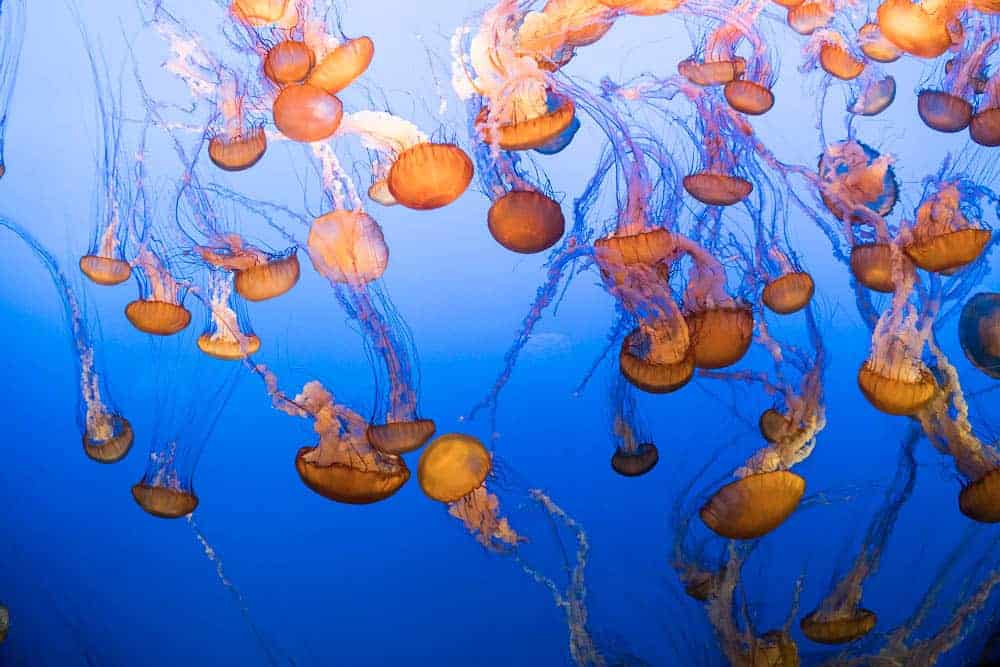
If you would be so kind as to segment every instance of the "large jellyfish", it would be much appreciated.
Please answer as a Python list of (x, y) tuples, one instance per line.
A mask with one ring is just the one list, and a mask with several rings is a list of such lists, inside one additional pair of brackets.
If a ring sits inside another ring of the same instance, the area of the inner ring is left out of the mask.
[(86, 319), (84, 311), (67, 277), (62, 271), (54, 256), (47, 250), (23, 227), (8, 219), (0, 218), (0, 226), (10, 230), (24, 241), (48, 271), (61, 297), (70, 330), (79, 375), (80, 397), (77, 410), (77, 419), (81, 433), (84, 452), (89, 458), (100, 463), (114, 463), (123, 459), (129, 452), (133, 443), (133, 431), (130, 422), (117, 411), (111, 398), (98, 362), (91, 336), (91, 323)]
[(5, 172), (4, 150), (9, 109), (15, 85), (23, 40), (25, 25), (25, 0), (4, 0), (0, 5), (0, 35), (4, 36), (0, 49), (0, 179)]
[(954, 45), (964, 40), (964, 30), (959, 17), (967, 3), (957, 0), (883, 0), (877, 9), (877, 19), (879, 31), (898, 48), (913, 55), (924, 58), (936, 58)]
[(851, 568), (834, 581), (829, 592), (816, 609), (802, 618), (800, 628), (807, 637), (813, 641), (825, 644), (841, 644), (854, 641), (868, 634), (875, 627), (877, 620), (876, 613), (860, 606), (864, 586), (867, 579), (876, 573), (882, 553), (893, 530), (900, 511), (911, 495), (916, 482), (916, 462), (914, 456), (914, 448), (921, 433), (912, 427), (901, 445), (895, 477), (886, 492), (884, 502), (870, 523), (861, 548)]

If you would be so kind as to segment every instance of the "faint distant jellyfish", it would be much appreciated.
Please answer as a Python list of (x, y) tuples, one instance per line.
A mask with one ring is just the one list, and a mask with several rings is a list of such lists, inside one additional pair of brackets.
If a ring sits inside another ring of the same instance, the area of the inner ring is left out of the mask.
[(488, 228), (494, 239), (502, 246), (511, 251), (528, 254), (541, 252), (553, 246), (563, 235), (565, 228), (565, 221), (560, 205), (545, 194), (532, 190), (512, 190), (497, 199), (490, 207), (487, 218)]
[(6, 639), (8, 635), (10, 624), (10, 616), (8, 608), (4, 605), (0, 603), (0, 643), (3, 643)]
[(139, 248), (136, 262), (140, 270), (137, 275), (140, 288), (140, 298), (129, 303), (125, 309), (125, 314), (130, 323), (138, 330), (153, 335), (166, 336), (175, 334), (187, 327), (191, 319), (191, 313), (181, 303), (181, 289), (160, 258), (145, 245)]
[(614, 409), (613, 430), (614, 440), (616, 447), (611, 459), (611, 467), (617, 473), (626, 477), (635, 477), (645, 475), (655, 467), (659, 459), (658, 450), (653, 442), (641, 442), (637, 431), (638, 427), (635, 400), (627, 386), (620, 379), (615, 382), (615, 388), (611, 395)]
[(208, 146), (208, 153), (212, 163), (223, 170), (236, 172), (248, 169), (257, 163), (265, 153), (267, 146), (266, 135), (263, 126), (253, 127), (246, 127), (243, 110), (243, 95), (238, 91), (236, 82), (230, 79), (220, 87), (220, 99), (219, 103), (224, 129), (210, 138)]
[(308, 240), (310, 258), (319, 273), (333, 282), (360, 285), (379, 279), (386, 269), (389, 253), (381, 228), (372, 218), (362, 211), (339, 210), (328, 213), (314, 220), (310, 229)]
[(307, 143), (321, 141), (333, 135), (340, 125), (343, 114), (343, 106), (338, 98), (319, 87), (304, 83), (287, 85), (280, 91), (273, 104), (273, 115), (275, 124), (282, 133), (292, 140)]
[(247, 324), (244, 309), (232, 292), (233, 288), (232, 277), (216, 269), (208, 274), (208, 320), (204, 331), (197, 340), (197, 347), (207, 355), (222, 360), (241, 360), (259, 351), (261, 343), (259, 337), (252, 332)]
[(877, 11), (877, 19), (880, 32), (891, 42), (900, 49), (918, 57), (929, 58), (936, 58), (957, 43), (961, 42), (963, 31), (958, 15), (964, 8), (966, 3), (952, 0), (921, 0), (917, 3), (910, 0), (883, 0)]
[(334, 95), (346, 88), (366, 71), (374, 56), (374, 44), (369, 37), (365, 36), (353, 39), (349, 39), (332, 49), (319, 60), (312, 69), (306, 81), (308, 85), (314, 86)]
[(387, 184), (393, 199), (403, 206), (418, 210), (431, 210), (445, 206), (453, 202), (465, 192), (473, 177), (473, 164), (467, 154), (457, 145), (423, 142), (407, 148), (396, 156), (388, 173)]
[(863, 53), (872, 60), (883, 63), (890, 63), (898, 60), (902, 53), (894, 44), (883, 36), (879, 30), (878, 23), (866, 23), (858, 31), (858, 44)]
[(500, 516), (498, 498), (487, 490), (486, 481), (492, 469), (492, 456), (478, 439), (467, 435), (451, 433), (437, 437), (423, 452), (418, 463), (418, 478), (422, 491), (432, 499), (449, 505), (449, 513), (462, 521), (484, 546), (494, 548), (516, 545), (521, 539), (505, 518)]
[(1000, 293), (981, 292), (970, 298), (963, 307), (958, 327), (959, 341), (966, 356), (975, 367), (992, 378), (1000, 379)]
[(292, 39), (287, 39), (277, 43), (268, 50), (264, 58), (263, 69), (266, 76), (274, 83), (280, 86), (303, 82), (309, 74), (315, 63), (315, 56), (313, 51), (305, 42)]
[(857, 92), (849, 103), (847, 109), (851, 113), (863, 116), (874, 116), (881, 113), (890, 106), (895, 99), (896, 91), (896, 81), (890, 74), (883, 77), (878, 76), (863, 78)]
[(907, 255), (918, 267), (931, 272), (948, 272), (962, 267), (976, 260), (982, 253), (991, 238), (991, 232), (987, 229), (978, 228), (962, 213), (962, 196), (956, 183), (941, 183), (937, 190), (923, 201), (917, 211), (916, 219), (910, 230), (912, 238), (904, 249)]
[(1000, 72), (992, 74), (987, 83), (985, 93), (978, 102), (977, 109), (970, 122), (969, 129), (972, 140), (981, 146), (992, 147), (1000, 146)]
[(873, 336), (871, 353), (859, 370), (858, 383), (862, 392), (872, 405), (884, 413), (895, 415), (914, 415), (934, 397), (937, 387), (934, 377), (907, 340), (899, 335), (884, 335), (877, 333)]

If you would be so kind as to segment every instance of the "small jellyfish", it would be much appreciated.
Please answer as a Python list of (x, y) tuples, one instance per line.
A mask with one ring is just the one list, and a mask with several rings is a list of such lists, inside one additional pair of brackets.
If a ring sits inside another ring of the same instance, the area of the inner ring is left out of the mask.
[(458, 145), (423, 142), (405, 149), (396, 156), (388, 173), (387, 183), (389, 191), (396, 202), (411, 209), (422, 210), (436, 209), (452, 203), (463, 194), (471, 182), (473, 174), (473, 165), (467, 154)]
[(864, 59), (855, 55), (847, 41), (840, 33), (832, 30), (822, 30), (815, 33), (806, 47), (807, 53), (814, 53), (821, 68), (828, 74), (841, 80), (848, 81), (855, 79), (860, 76), (866, 67)]
[(614, 389), (611, 393), (612, 405), (614, 411), (613, 426), (613, 437), (615, 444), (615, 450), (611, 458), (611, 468), (617, 473), (625, 477), (637, 477), (647, 474), (655, 467), (659, 459), (658, 449), (653, 442), (641, 442), (642, 438), (639, 434), (640, 427), (634, 397), (626, 384), (620, 378), (615, 381)]
[(145, 333), (160, 336), (168, 336), (178, 333), (187, 327), (191, 319), (191, 313), (182, 304), (183, 291), (160, 256), (151, 250), (148, 243), (144, 243), (139, 249), (135, 262), (139, 270), (136, 275), (140, 290), (139, 299), (130, 302), (125, 309), (125, 316), (135, 328)]
[(966, 356), (975, 367), (992, 378), (1000, 379), (1000, 293), (982, 292), (971, 297), (963, 307), (958, 326), (959, 341)]
[(477, 118), (477, 124), (486, 143), (495, 144), (502, 150), (520, 151), (544, 148), (561, 139), (571, 127), (575, 119), (575, 107), (573, 101), (567, 98), (561, 98), (548, 94), (546, 100), (545, 112), (531, 118), (520, 119), (517, 114), (512, 114), (509, 119), (495, 121), (491, 119), (491, 111), (485, 106)]
[(512, 251), (528, 254), (541, 252), (553, 246), (562, 236), (565, 230), (565, 221), (560, 205), (545, 194), (532, 190), (512, 190), (494, 201), (489, 210), (487, 220), (490, 233), (500, 245)]
[(694, 373), (693, 349), (690, 343), (687, 324), (682, 317), (673, 316), (643, 323), (624, 338), (620, 349), (619, 364), (622, 376), (639, 389), (651, 393), (668, 393), (679, 390), (690, 381)]
[(887, 75), (883, 77), (876, 76), (863, 78), (857, 92), (849, 103), (847, 109), (850, 113), (863, 116), (874, 116), (880, 114), (892, 104), (896, 95), (896, 83), (894, 77)]
[(374, 56), (374, 45), (370, 37), (365, 36), (348, 40), (332, 49), (320, 59), (311, 70), (306, 83), (323, 90), (330, 94), (335, 95), (347, 87), (367, 70)]
[(305, 42), (293, 39), (285, 39), (269, 48), (264, 59), (263, 67), (265, 75), (275, 84), (282, 86), (303, 82), (309, 74), (315, 64), (315, 56), (313, 51)]
[[(264, 254), (260, 261), (254, 262), (248, 266), (234, 271), (234, 287), (238, 294), (249, 301), (261, 301), (277, 297), (289, 291), (298, 281), (300, 274), (300, 265), (297, 255), (296, 248), (292, 247), (282, 253), (270, 255)], [(254, 256), (260, 258), (259, 254)]]
[(220, 169), (233, 172), (243, 171), (255, 165), (263, 156), (267, 148), (267, 139), (263, 126), (247, 126), (244, 112), (245, 92), (239, 90), (237, 82), (232, 78), (227, 78), (220, 87), (218, 104), (222, 118), (223, 130), (212, 135), (208, 145), (208, 154), (211, 161)]
[(980, 41), (972, 39), (946, 64), (944, 77), (939, 88), (924, 87), (918, 94), (917, 105), (918, 114), (927, 126), (938, 131), (948, 133), (958, 132), (969, 126), (973, 115), (973, 106), (969, 100), (977, 93), (977, 81), (987, 59), (1000, 40), (994, 37)]
[(754, 190), (751, 181), (735, 174), (739, 164), (739, 154), (735, 149), (736, 143), (729, 140), (737, 134), (738, 130), (732, 126), (724, 111), (711, 102), (706, 94), (694, 100), (699, 116), (699, 126), (702, 136), (701, 152), (702, 170), (683, 176), (682, 183), (685, 190), (698, 201), (711, 206), (731, 206), (744, 200)]
[(808, 272), (797, 271), (784, 274), (767, 283), (762, 294), (762, 301), (772, 311), (779, 314), (789, 314), (797, 312), (806, 306), (811, 300), (815, 290), (814, 281)]
[(314, 220), (310, 229), (308, 240), (309, 253), (314, 266), (319, 273), (335, 283), (363, 284), (380, 278), (386, 269), (389, 253), (381, 228), (370, 216), (361, 211), (338, 210), (330, 212)]
[(786, 23), (796, 32), (802, 35), (810, 35), (828, 25), (835, 13), (830, 3), (808, 0), (788, 8)]
[(2, 644), (6, 639), (8, 635), (10, 627), (10, 613), (8, 608), (4, 605), (0, 603), (0, 644)]
[(721, 536), (731, 539), (752, 539), (765, 535), (780, 526), (796, 509), (805, 489), (805, 479), (786, 470), (777, 470), (770, 472), (753, 474), (728, 484), (715, 493), (699, 512), (702, 519), (708, 527)]
[(963, 214), (964, 202), (957, 183), (944, 182), (937, 185), (936, 191), (929, 194), (920, 205), (917, 211), (916, 219), (910, 228), (911, 239), (903, 249), (912, 262), (922, 269), (933, 272), (946, 272), (958, 269), (976, 260), (982, 253), (991, 238), (991, 230), (979, 228)]
[(600, 3), (612, 9), (618, 10), (626, 14), (637, 16), (653, 16), (665, 14), (672, 11), (681, 5), (684, 0), (600, 0)]
[(303, 83), (289, 85), (283, 88), (275, 99), (272, 108), (275, 125), (287, 137), (295, 141), (306, 143), (321, 141), (333, 135), (339, 127), (343, 114), (343, 105), (337, 97), (316, 86)]

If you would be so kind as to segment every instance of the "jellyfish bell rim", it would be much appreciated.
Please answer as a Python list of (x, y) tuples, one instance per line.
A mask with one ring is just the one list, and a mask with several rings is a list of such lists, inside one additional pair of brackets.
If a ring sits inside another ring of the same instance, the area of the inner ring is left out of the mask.
[(487, 212), (487, 226), (491, 235), (498, 244), (510, 251), (522, 254), (534, 254), (545, 251), (557, 243), (565, 232), (565, 218), (560, 204), (550, 197), (534, 190), (519, 190), (515, 189), (508, 192), (494, 201)]
[(871, 290), (883, 293), (893, 293), (895, 289), (895, 284), (892, 279), (891, 260), (891, 246), (887, 243), (865, 243), (852, 246), (849, 262), (852, 274), (857, 281), (865, 287)]
[[(125, 315), (129, 322), (139, 331), (150, 335), (165, 336), (175, 335), (186, 328), (191, 322), (191, 312), (182, 305), (153, 299), (137, 299), (128, 303), (125, 308)], [(150, 309), (164, 311), (171, 314), (171, 321), (156, 325), (151, 324), (146, 319), (150, 314)]]
[(266, 133), (262, 125), (249, 131), (230, 138), (220, 134), (213, 136), (208, 143), (208, 154), (211, 162), (218, 168), (231, 173), (241, 172), (249, 169), (258, 163), (266, 153), (267, 145)]
[[(801, 311), (810, 303), (815, 293), (815, 283), (810, 274), (804, 271), (793, 271), (782, 275), (766, 284), (762, 293), (762, 300), (765, 306), (774, 313), (781, 315), (788, 315)], [(788, 296), (787, 288), (791, 287), (798, 291), (804, 287), (804, 293), (800, 294), (798, 298), (782, 298)]]
[[(234, 289), (240, 296), (249, 301), (258, 302), (278, 297), (290, 291), (297, 283), (301, 274), (301, 268), (296, 251), (289, 254), (274, 258), (246, 269), (234, 271)], [(259, 279), (280, 277), (282, 280)]]
[[(927, 127), (942, 133), (956, 133), (965, 129), (970, 125), (973, 114), (972, 104), (962, 98), (940, 90), (924, 89), (918, 93), (917, 102), (918, 115)], [(935, 105), (945, 105), (949, 107), (948, 111), (954, 111), (960, 115), (951, 119), (950, 114), (943, 113), (942, 108)]]
[(99, 255), (82, 255), (78, 263), (79, 269), (86, 277), (97, 285), (106, 286), (112, 286), (120, 284), (126, 281), (131, 277), (132, 269), (128, 262), (120, 259), (103, 257)]
[(959, 494), (958, 500), (960, 513), (974, 521), (991, 524), (1000, 523), (1000, 468), (995, 468), (963, 487)]
[(706, 171), (701, 171), (683, 176), (682, 185), (687, 193), (700, 202), (709, 206), (729, 206), (739, 203), (753, 192), (753, 182), (739, 176)]
[[(969, 227), (935, 235), (927, 239), (912, 241), (903, 248), (905, 253), (916, 266), (930, 272), (944, 272), (959, 269), (977, 260), (982, 254), (992, 237), (992, 232), (989, 230)], [(940, 253), (944, 253), (944, 259)]]
[(861, 116), (868, 117), (879, 115), (889, 107), (895, 101), (897, 90), (895, 78), (891, 75), (887, 75), (878, 81), (876, 85), (880, 91), (884, 86), (889, 88), (888, 94), (883, 95), (879, 104), (871, 106), (872, 98), (868, 95), (869, 89), (865, 89), (855, 98), (850, 102), (847, 109), (850, 113)]
[(93, 440), (85, 430), (82, 436), (82, 444), (85, 455), (93, 461), (103, 464), (112, 464), (123, 460), (131, 450), (134, 440), (134, 433), (130, 422), (123, 416), (114, 412), (111, 416), (114, 428), (112, 437), (107, 440), (100, 442)]
[(632, 352), (637, 337), (642, 335), (641, 329), (636, 328), (623, 339), (619, 353), (619, 368), (622, 375), (628, 382), (643, 391), (654, 394), (664, 394), (676, 391), (688, 384), (693, 377), (695, 368), (692, 346), (689, 344), (682, 360), (672, 364), (651, 363)]
[[(776, 470), (769, 472), (752, 474), (724, 485), (700, 508), (699, 515), (706, 526), (716, 534), (729, 539), (747, 540), (761, 537), (780, 527), (798, 507), (805, 490), (805, 479), (787, 470)], [(748, 512), (743, 508), (732, 509), (737, 505), (748, 503), (752, 505), (762, 499), (774, 500), (777, 495), (774, 490), (790, 492), (782, 498), (783, 504), (767, 507), (767, 511), (756, 517), (747, 517)]]
[[(492, 458), (485, 446), (479, 439), (465, 434), (452, 432), (440, 435), (424, 449), (418, 463), (418, 481), (424, 494), (433, 500), (445, 503), (456, 502), (484, 484), (492, 469)], [(441, 488), (443, 481), (438, 471), (431, 477), (431, 467), (443, 465), (453, 467), (459, 466), (462, 473), (469, 473), (460, 485), (455, 485), (447, 489)], [(448, 446), (455, 451), (447, 451)]]
[(142, 510), (154, 517), (165, 519), (177, 519), (191, 513), (196, 509), (199, 503), (198, 497), (193, 490), (187, 491), (156, 485), (150, 485), (140, 481), (131, 487), (132, 497)]
[(860, 367), (857, 376), (857, 383), (862, 393), (874, 408), (884, 413), (896, 416), (913, 416), (927, 405), (934, 397), (938, 389), (937, 383), (932, 373), (925, 367), (920, 368), (920, 379), (916, 382), (908, 382), (883, 375), (874, 370), (867, 359)]
[[(401, 205), (412, 210), (426, 211), (439, 209), (456, 201), (465, 193), (471, 183), (475, 170), (472, 160), (461, 147), (453, 143), (421, 142), (402, 151), (394, 160), (386, 178), (390, 194)], [(434, 172), (435, 179), (415, 185), (411, 182), (423, 172), (428, 175), (427, 164), (441, 163), (447, 178), (442, 178), (440, 173)]]
[(877, 615), (872, 611), (859, 607), (852, 610), (849, 616), (832, 618), (824, 620), (817, 618), (819, 611), (814, 611), (804, 617), (800, 621), (800, 629), (807, 638), (816, 643), (831, 645), (838, 645), (852, 642), (865, 636), (873, 630), (877, 622)]
[(367, 505), (385, 500), (394, 495), (410, 479), (410, 472), (403, 459), (396, 457), (389, 458), (393, 468), (364, 470), (337, 462), (327, 466), (320, 466), (305, 460), (304, 456), (317, 448), (307, 446), (299, 449), (295, 457), (295, 468), (304, 486), (319, 496), (332, 501), (352, 505)]
[(484, 142), (488, 144), (497, 144), (501, 150), (514, 151), (536, 150), (557, 139), (571, 126), (575, 117), (575, 104), (570, 97), (556, 96), (557, 105), (543, 114), (531, 119), (500, 124), (497, 128), (492, 128), (487, 124), (489, 113), (488, 107), (484, 106), (477, 116), (475, 124)]
[(736, 79), (725, 84), (723, 92), (728, 103), (734, 110), (749, 115), (757, 116), (765, 114), (773, 108), (775, 101), (773, 92), (765, 86), (759, 83), (745, 79)]
[(975, 113), (972, 118), (969, 125), (970, 138), (976, 143), (985, 147), (995, 147), (1000, 146), (1000, 107), (994, 107), (981, 110)]
[(199, 350), (211, 358), (223, 361), (239, 361), (247, 358), (260, 350), (261, 342), (258, 336), (252, 333), (244, 335), (242, 340), (212, 340), (210, 333), (202, 333), (197, 339), (196, 344)]
[(434, 420), (421, 418), (406, 420), (401, 420), (379, 424), (369, 424), (366, 430), (366, 436), (370, 445), (382, 453), (397, 456), (415, 451), (424, 446), (434, 434), (436, 430), (436, 424)]
[(630, 478), (642, 476), (653, 470), (659, 461), (658, 450), (654, 443), (641, 443), (636, 452), (628, 452), (618, 446), (610, 461), (611, 468), (621, 476)]

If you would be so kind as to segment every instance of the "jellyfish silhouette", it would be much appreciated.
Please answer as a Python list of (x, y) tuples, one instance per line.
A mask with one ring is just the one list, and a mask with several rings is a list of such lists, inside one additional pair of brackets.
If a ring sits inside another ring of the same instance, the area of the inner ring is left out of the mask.
[(959, 339), (965, 355), (974, 366), (990, 377), (1000, 379), (1000, 293), (981, 292), (969, 299), (963, 307), (958, 327)]
[(928, 127), (941, 132), (950, 133), (958, 132), (968, 127), (973, 115), (973, 106), (969, 100), (975, 92), (976, 79), (983, 67), (985, 60), (1000, 42), (1000, 37), (992, 36), (983, 40), (969, 39), (964, 46), (945, 68), (945, 76), (939, 88), (925, 88), (920, 91), (917, 98), (917, 108), (919, 116)]
[(616, 447), (611, 459), (611, 467), (618, 474), (627, 477), (635, 477), (647, 474), (655, 467), (659, 459), (659, 453), (654, 443), (644, 441), (638, 417), (635, 397), (624, 379), (619, 375), (615, 382), (611, 393), (613, 414), (613, 439)]
[(0, 46), (0, 179), (5, 174), (6, 166), (4, 159), (5, 138), (9, 111), (16, 80), (24, 34), (26, 10), (24, 0), (4, 0), (0, 5), (0, 32), (3, 36), (3, 42)]
[(82, 306), (68, 278), (62, 271), (55, 257), (25, 229), (15, 222), (5, 218), (0, 218), (0, 227), (8, 229), (25, 242), (49, 273), (62, 301), (66, 317), (69, 325), (79, 378), (80, 396), (77, 409), (77, 421), (81, 432), (83, 449), (88, 458), (100, 463), (114, 463), (123, 459), (129, 452), (133, 443), (133, 431), (130, 422), (118, 412), (112, 400), (92, 342), (92, 323), (86, 317)]
[(800, 625), (802, 632), (813, 641), (825, 644), (842, 644), (854, 641), (870, 633), (878, 622), (876, 613), (860, 606), (865, 581), (877, 572), (881, 557), (903, 506), (908, 500), (914, 488), (916, 479), (916, 462), (914, 456), (914, 448), (920, 436), (920, 431), (912, 427), (901, 445), (895, 476), (885, 495), (884, 502), (870, 523), (861, 548), (851, 568), (834, 581), (829, 592), (816, 609), (802, 618)]

